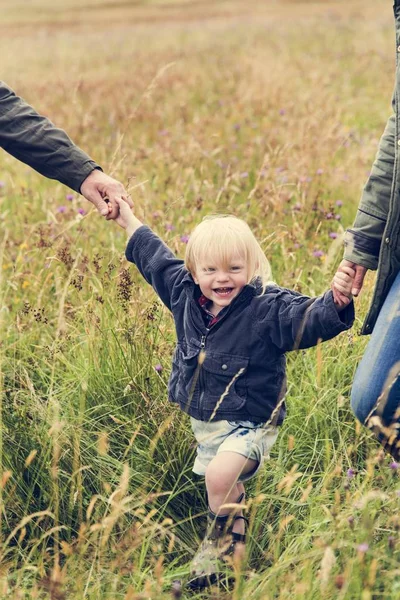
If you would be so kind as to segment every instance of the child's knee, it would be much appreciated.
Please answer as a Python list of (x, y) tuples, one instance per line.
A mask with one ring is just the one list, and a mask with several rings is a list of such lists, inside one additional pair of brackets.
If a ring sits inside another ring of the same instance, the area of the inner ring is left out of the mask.
[(236, 484), (237, 478), (232, 474), (231, 470), (224, 469), (222, 465), (215, 462), (217, 461), (211, 461), (207, 467), (205, 475), (205, 479), (207, 490), (212, 491), (214, 494), (223, 493), (231, 487)]

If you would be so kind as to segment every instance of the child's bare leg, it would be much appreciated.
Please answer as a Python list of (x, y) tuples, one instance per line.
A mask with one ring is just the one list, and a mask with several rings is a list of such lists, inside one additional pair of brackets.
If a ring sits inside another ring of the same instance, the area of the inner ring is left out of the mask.
[[(223, 505), (237, 502), (238, 499), (244, 491), (244, 487), (242, 483), (237, 481), (240, 475), (253, 471), (257, 466), (257, 461), (245, 457), (235, 452), (224, 451), (217, 454), (209, 464), (207, 468), (205, 478), (208, 497), (208, 501), (211, 511), (217, 515), (225, 515), (232, 511), (232, 509), (224, 509)], [(233, 532), (241, 534), (244, 534), (244, 522), (241, 518), (234, 522)], [(243, 513), (236, 510), (234, 514), (241, 515)]]

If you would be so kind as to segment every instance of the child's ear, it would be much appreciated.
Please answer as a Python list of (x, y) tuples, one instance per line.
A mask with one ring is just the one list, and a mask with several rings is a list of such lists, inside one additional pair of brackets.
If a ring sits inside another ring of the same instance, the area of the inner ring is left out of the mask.
[(192, 278), (193, 276), (194, 281), (198, 286), (199, 282), (197, 278), (195, 273), (192, 273)]

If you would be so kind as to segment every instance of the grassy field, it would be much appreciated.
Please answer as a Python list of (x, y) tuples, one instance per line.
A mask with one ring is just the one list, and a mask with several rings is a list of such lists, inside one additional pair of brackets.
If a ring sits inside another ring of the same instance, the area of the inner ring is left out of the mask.
[[(110, 173), (129, 186), (138, 215), (183, 256), (186, 237), (197, 222), (208, 212), (231, 212), (249, 221), (271, 262), (275, 281), (313, 295), (326, 289), (341, 257), (341, 235), (352, 220), (389, 111), (394, 71), (394, 36), (390, 3), (376, 0), (328, 2), (231, 0), (210, 2), (182, 1), (30, 0), (0, 0), (0, 67), (2, 78), (41, 112), (49, 116)], [(204, 526), (204, 487), (191, 473), (194, 449), (187, 418), (167, 402), (166, 392), (174, 335), (171, 317), (124, 258), (125, 232), (103, 221), (86, 201), (57, 182), (46, 180), (2, 151), (0, 155), (0, 599), (153, 600), (190, 596), (172, 582), (185, 579)], [(215, 588), (197, 597), (267, 600), (397, 600), (400, 596), (400, 485), (397, 467), (354, 420), (348, 404), (351, 381), (367, 340), (357, 335), (372, 292), (374, 276), (369, 274), (353, 331), (310, 351), (289, 355), (288, 415), (268, 464), (249, 490), (250, 538), (246, 562), (234, 564), (234, 586), (229, 590)]]

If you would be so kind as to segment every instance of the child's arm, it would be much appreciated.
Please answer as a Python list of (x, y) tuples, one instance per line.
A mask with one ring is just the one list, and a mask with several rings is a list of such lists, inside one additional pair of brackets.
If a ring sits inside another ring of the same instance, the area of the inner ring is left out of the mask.
[(171, 311), (175, 296), (178, 297), (182, 289), (181, 283), (184, 278), (188, 276), (183, 261), (177, 258), (158, 236), (134, 216), (131, 209), (124, 200), (117, 201), (120, 212), (115, 221), (126, 230), (129, 240), (126, 250), (126, 258), (135, 264), (144, 278), (153, 288), (164, 304)]
[(332, 290), (323, 295), (315, 298), (308, 297), (286, 289), (275, 287), (268, 288), (264, 296), (260, 297), (256, 306), (257, 314), (254, 323), (256, 330), (263, 339), (269, 338), (272, 344), (281, 352), (308, 348), (316, 345), (320, 341), (329, 340), (352, 326), (354, 319), (354, 306), (352, 301), (340, 311), (334, 302)]
[(143, 225), (143, 224), (133, 213), (127, 202), (121, 199), (115, 199), (119, 207), (119, 214), (114, 220), (118, 225), (126, 230), (127, 235), (129, 239), (137, 229)]

